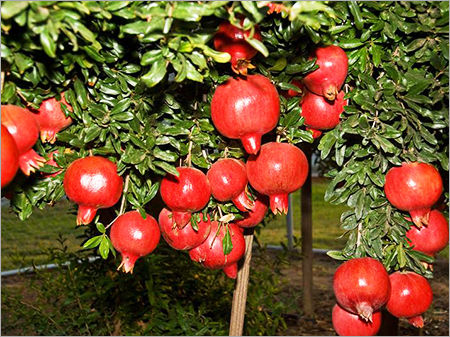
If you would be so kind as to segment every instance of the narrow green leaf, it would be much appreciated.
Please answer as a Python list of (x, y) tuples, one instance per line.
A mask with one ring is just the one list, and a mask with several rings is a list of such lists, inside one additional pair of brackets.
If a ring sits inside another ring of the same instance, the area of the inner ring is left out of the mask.
[(103, 237), (103, 235), (99, 235), (91, 238), (84, 243), (82, 247), (84, 248), (82, 249), (89, 249), (97, 247), (100, 243)]
[(163, 79), (165, 75), (167, 70), (166, 67), (166, 63), (165, 59), (161, 57), (155, 60), (149, 72), (144, 75), (141, 79), (147, 86), (148, 87), (152, 87), (156, 85)]
[(56, 57), (56, 43), (54, 42), (47, 29), (46, 28), (41, 32), (40, 37), (40, 41), (43, 48), (45, 52), (49, 57), (54, 58)]
[(2, 20), (6, 20), (11, 18), (23, 11), (28, 7), (29, 3), (28, 1), (3, 1), (1, 5), (1, 16)]
[(225, 235), (222, 242), (222, 246), (224, 255), (226, 255), (230, 254), (233, 248), (231, 237), (228, 226), (227, 226)]

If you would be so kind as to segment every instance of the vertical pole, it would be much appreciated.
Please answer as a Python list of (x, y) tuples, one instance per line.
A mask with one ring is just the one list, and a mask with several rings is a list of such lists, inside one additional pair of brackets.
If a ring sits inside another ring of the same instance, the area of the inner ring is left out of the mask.
[(288, 212), (286, 217), (287, 235), (288, 244), (287, 246), (289, 250), (293, 250), (293, 211), (292, 194), (289, 194), (288, 201)]
[(302, 246), (302, 267), (303, 273), (302, 277), (303, 285), (303, 311), (305, 316), (310, 317), (313, 315), (313, 270), (312, 271), (313, 264), (312, 241), (312, 206), (311, 197), (312, 193), (311, 178), (311, 149), (309, 145), (305, 150), (305, 154), (308, 160), (309, 166), (308, 176), (301, 190), (301, 224)]
[(242, 266), (238, 272), (233, 298), (229, 332), (229, 336), (242, 336), (245, 317), (245, 312), (249, 279), (250, 265), (252, 253), (253, 233), (253, 229), (249, 229), (249, 232), (244, 235), (245, 239), (246, 249), (244, 257), (244, 262)]

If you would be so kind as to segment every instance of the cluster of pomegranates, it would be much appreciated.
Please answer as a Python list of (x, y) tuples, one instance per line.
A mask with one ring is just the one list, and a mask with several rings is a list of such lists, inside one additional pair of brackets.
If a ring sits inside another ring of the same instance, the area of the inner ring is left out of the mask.
[(433, 295), (428, 281), (421, 275), (408, 271), (398, 271), (389, 275), (383, 265), (378, 261), (369, 257), (357, 258), (347, 261), (337, 268), (333, 280), (333, 288), (337, 303), (332, 310), (332, 320), (334, 328), (340, 336), (371, 336), (377, 333), (381, 325), (381, 316), (380, 309), (384, 307), (395, 317), (408, 319), (410, 323), (416, 327), (423, 327), (423, 320), (422, 315), (431, 305)]

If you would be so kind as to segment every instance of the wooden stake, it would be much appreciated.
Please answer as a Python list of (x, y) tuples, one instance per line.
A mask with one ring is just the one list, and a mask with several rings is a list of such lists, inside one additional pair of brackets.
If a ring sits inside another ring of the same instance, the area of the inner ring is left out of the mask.
[(250, 229), (248, 233), (244, 235), (245, 239), (246, 249), (244, 257), (244, 262), (238, 272), (233, 298), (232, 306), (230, 323), (229, 336), (242, 336), (245, 317), (245, 312), (247, 296), (249, 278), (251, 255), (252, 257), (253, 229)]

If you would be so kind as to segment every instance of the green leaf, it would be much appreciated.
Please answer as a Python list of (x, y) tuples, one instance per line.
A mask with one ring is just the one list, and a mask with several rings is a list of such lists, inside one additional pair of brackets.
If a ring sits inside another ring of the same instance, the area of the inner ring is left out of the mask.
[(162, 57), (155, 60), (149, 72), (142, 76), (141, 80), (145, 83), (147, 87), (152, 87), (156, 85), (163, 79), (165, 75), (167, 70), (166, 67), (166, 60)]
[(174, 152), (166, 150), (162, 150), (158, 147), (155, 147), (153, 151), (153, 155), (157, 158), (163, 160), (167, 162), (173, 162), (177, 160), (178, 159), (178, 155)]
[(210, 57), (215, 61), (221, 63), (226, 63), (230, 61), (231, 59), (231, 55), (227, 53), (223, 52), (216, 51), (212, 49), (205, 45), (203, 46), (199, 46), (203, 51), (205, 55)]
[(259, 10), (256, 5), (256, 2), (250, 1), (240, 1), (241, 4), (245, 9), (247, 11), (252, 15), (255, 20), (256, 23), (258, 23), (264, 18), (264, 14), (262, 14)]
[(106, 232), (105, 226), (102, 224), (98, 222), (97, 224), (96, 222), (96, 227), (99, 232), (103, 234)]
[(40, 37), (40, 41), (43, 48), (45, 52), (49, 57), (54, 58), (56, 57), (56, 45), (49, 33), (47, 29), (46, 28), (41, 32)]
[(270, 56), (269, 55), (269, 52), (266, 46), (260, 41), (256, 39), (252, 38), (247, 38), (246, 36), (246, 41), (254, 48), (257, 50), (266, 57)]
[(203, 82), (203, 77), (189, 61), (186, 61), (186, 64), (187, 78), (194, 81), (199, 82)]
[(162, 57), (162, 50), (158, 49), (157, 50), (153, 50), (145, 52), (142, 56), (140, 64), (144, 66), (151, 64), (156, 61)]
[(326, 253), (326, 254), (332, 258), (336, 260), (347, 260), (347, 258), (343, 256), (341, 251), (331, 250)]
[(101, 240), (100, 243), (98, 250), (100, 254), (103, 259), (107, 259), (110, 249), (110, 245), (108, 237), (105, 235), (103, 235)]
[(222, 241), (222, 246), (224, 255), (226, 255), (230, 254), (233, 248), (231, 237), (228, 226), (227, 225), (226, 232), (226, 233)]
[(29, 3), (28, 1), (3, 1), (1, 5), (1, 16), (2, 20), (6, 20), (11, 18), (25, 10), (28, 7)]
[(178, 177), (179, 175), (179, 173), (174, 166), (170, 164), (165, 162), (156, 161), (154, 162), (153, 162), (155, 166), (157, 166), (161, 168), (165, 171), (169, 173)]
[(97, 247), (100, 243), (103, 237), (103, 235), (99, 235), (91, 238), (84, 243), (82, 247), (84, 248), (82, 249), (89, 249)]

